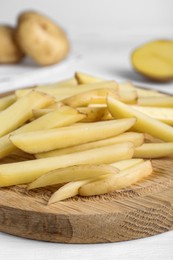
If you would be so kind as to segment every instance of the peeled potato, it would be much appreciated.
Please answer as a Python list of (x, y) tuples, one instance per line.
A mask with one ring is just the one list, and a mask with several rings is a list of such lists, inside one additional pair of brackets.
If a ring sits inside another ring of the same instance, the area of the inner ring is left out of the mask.
[(145, 44), (134, 51), (131, 58), (132, 64), (137, 72), (151, 79), (159, 81), (166, 81), (173, 80), (173, 41), (169, 40), (157, 40)]
[(36, 62), (41, 65), (49, 65), (54, 64), (59, 62), (66, 57), (69, 51), (69, 42), (64, 31), (56, 24), (50, 20), (46, 17), (36, 12), (31, 11), (25, 12), (20, 15), (18, 21), (18, 25), (16, 33), (16, 39), (18, 43), (22, 50)]
[(22, 51), (19, 47), (16, 41), (14, 36), (15, 32), (15, 29), (9, 26), (1, 25), (0, 28), (0, 63), (6, 63), (4, 64), (12, 63), (16, 63), (20, 61), (23, 57), (24, 55)]

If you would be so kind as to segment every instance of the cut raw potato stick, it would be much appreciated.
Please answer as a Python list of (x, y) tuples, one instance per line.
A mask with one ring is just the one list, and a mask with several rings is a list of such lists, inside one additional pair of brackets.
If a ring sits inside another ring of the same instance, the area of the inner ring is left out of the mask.
[(142, 159), (128, 159), (130, 160), (125, 160), (113, 163), (114, 164), (109, 164), (112, 166), (117, 168), (121, 171), (136, 165), (145, 161)]
[(98, 141), (88, 143), (80, 145), (69, 147), (63, 149), (59, 149), (48, 152), (35, 154), (36, 158), (43, 158), (61, 155), (69, 154), (96, 148), (102, 147), (115, 144), (117, 143), (132, 142), (135, 147), (142, 145), (144, 141), (144, 136), (142, 133), (128, 132), (117, 136), (110, 138)]
[(139, 147), (135, 148), (134, 156), (132, 157), (137, 158), (149, 158), (151, 159), (156, 158), (160, 158), (168, 156), (173, 155), (173, 143), (145, 143)]
[(140, 106), (159, 107), (166, 107), (164, 108), (168, 107), (173, 108), (173, 96), (168, 96), (166, 97), (139, 97), (137, 103)]
[(58, 107), (58, 106), (54, 108), (49, 108), (51, 107), (40, 109), (33, 109), (33, 112), (32, 110), (34, 118), (38, 118), (44, 115), (54, 111), (57, 110), (60, 112), (58, 113), (62, 112), (65, 117), (66, 113), (67, 115), (72, 114), (76, 114), (78, 113), (77, 110), (71, 107), (63, 105), (63, 106)]
[(60, 169), (56, 169), (43, 175), (30, 184), (28, 185), (28, 189), (33, 189), (46, 186), (58, 184), (65, 183), (73, 181), (78, 181), (86, 179), (95, 178), (96, 178), (103, 175), (111, 174), (115, 174), (119, 172), (119, 170), (113, 166), (101, 164), (99, 165), (77, 165), (64, 168)]
[(35, 88), (46, 93), (56, 95), (58, 99), (58, 95), (62, 95), (66, 96), (66, 98), (70, 96), (75, 95), (88, 91), (95, 90), (95, 89), (110, 88), (116, 90), (117, 90), (118, 86), (118, 84), (114, 81), (102, 81), (104, 82), (100, 82), (88, 84), (84, 84), (80, 86), (78, 85), (73, 87), (69, 86), (61, 86), (57, 88), (53, 87), (42, 87), (40, 86)]
[(92, 180), (81, 180), (83, 181), (70, 182), (64, 185), (57, 190), (51, 197), (48, 202), (48, 205), (50, 205), (57, 202), (73, 197), (77, 195), (78, 195), (79, 188), (91, 181)]
[(147, 107), (135, 106), (131, 106), (135, 109), (143, 113), (148, 115), (149, 116), (165, 123), (169, 125), (173, 126), (173, 108), (169, 108), (153, 107)]
[(2, 158), (8, 155), (13, 152), (16, 148), (10, 140), (10, 135), (28, 132), (33, 131), (39, 131), (37, 130), (56, 128), (66, 126), (73, 124), (78, 121), (79, 121), (85, 117), (85, 115), (79, 114), (76, 110), (72, 109), (74, 114), (71, 113), (73, 112), (69, 110), (69, 115), (66, 111), (64, 107), (57, 110), (55, 110), (29, 123), (6, 135), (2, 137), (0, 137), (0, 158)]
[(0, 98), (0, 111), (4, 110), (5, 109), (15, 102), (16, 100), (16, 96), (13, 94)]
[(93, 107), (79, 107), (77, 108), (76, 108), (78, 112), (84, 115), (85, 115), (84, 119), (81, 120), (81, 122), (94, 122), (101, 121), (103, 117), (104, 117), (107, 111), (107, 108), (99, 107), (91, 108)]
[(75, 75), (76, 81), (77, 79), (78, 84), (88, 84), (92, 83), (101, 82), (105, 80), (100, 78), (99, 78), (89, 75), (85, 73), (80, 72), (76, 72)]
[(118, 83), (118, 90), (121, 91), (131, 91), (135, 90), (135, 89), (134, 85), (130, 82), (120, 82), (122, 83)]
[(173, 128), (170, 126), (160, 121), (150, 117), (143, 113), (134, 109), (128, 105), (125, 104), (111, 97), (108, 97), (108, 108), (111, 114), (116, 118), (130, 118), (134, 117), (137, 119), (135, 124), (134, 125), (133, 130), (139, 131), (140, 132), (147, 133), (151, 135), (164, 141), (171, 142), (173, 141)]
[[(55, 203), (59, 201), (61, 201), (69, 198), (78, 195), (79, 191), (80, 188), (88, 183), (93, 182), (93, 179), (89, 179), (87, 180), (79, 181), (75, 182), (71, 182), (66, 184), (56, 191), (51, 197), (48, 202), (48, 205)], [(126, 162), (131, 161), (137, 161), (132, 163), (131, 162), (131, 166), (133, 166), (142, 162), (144, 160), (140, 159), (131, 159), (133, 160), (129, 160)], [(129, 165), (128, 169), (130, 167), (130, 163)], [(121, 162), (117, 162), (120, 163), (122, 163)], [(123, 170), (125, 169), (124, 167)], [(125, 161), (121, 161), (123, 162)]]
[(46, 85), (44, 84), (45, 85), (41, 84), (43, 85), (37, 85), (38, 88), (51, 87), (58, 88), (60, 86), (70, 86), (74, 87), (74, 86), (78, 85), (78, 83), (75, 77), (73, 77), (71, 78), (66, 80), (58, 81), (60, 82), (50, 83)]
[[(90, 84), (86, 84), (79, 86), (78, 85), (73, 87), (71, 86), (64, 86), (64, 85), (57, 87), (51, 87), (39, 86), (35, 88), (37, 90), (41, 92), (49, 94), (55, 96), (57, 101), (68, 98), (72, 96), (77, 95), (82, 93), (91, 91), (99, 89), (110, 89), (117, 90), (118, 88), (118, 84), (114, 81), (102, 81), (104, 82), (99, 82)], [(29, 93), (33, 88), (29, 88), (31, 89), (20, 89), (15, 91), (15, 94), (17, 98), (20, 98), (25, 95)]]
[(133, 51), (131, 59), (132, 63), (132, 64), (135, 70), (141, 74), (151, 79), (158, 81), (168, 81), (173, 79), (173, 41), (171, 40), (157, 40), (155, 41), (149, 42), (140, 47)]
[(35, 108), (40, 108), (45, 107), (53, 103), (55, 99), (50, 96), (40, 92), (35, 91), (31, 91), (29, 94), (18, 100), (11, 105), (0, 113), (0, 122), (2, 122), (0, 128), (0, 136), (7, 134), (12, 131), (24, 124), (24, 123), (32, 117), (32, 110)]
[(35, 132), (23, 133), (14, 135), (9, 138), (15, 146), (24, 151), (30, 153), (37, 153), (49, 151), (56, 149), (63, 148), (76, 145), (85, 143), (99, 140), (104, 139), (118, 135), (124, 132), (133, 126), (136, 120), (133, 118), (129, 118), (131, 119), (126, 119), (106, 121), (101, 122), (89, 123), (85, 123), (81, 125), (73, 127), (65, 127), (57, 129), (44, 130)]
[(95, 100), (98, 100), (96, 101), (100, 103), (98, 104), (105, 104), (106, 102), (106, 98), (109, 93), (112, 96), (116, 96), (114, 97), (118, 98), (118, 96), (117, 92), (111, 89), (107, 89), (103, 88), (101, 89), (91, 90), (86, 92), (71, 96), (71, 97), (64, 99), (61, 100), (64, 104), (73, 107), (85, 107), (87, 106)]
[[(114, 97), (119, 100), (127, 104), (136, 104), (137, 100), (137, 92), (134, 90), (130, 91), (120, 91), (114, 92)], [(109, 95), (109, 91), (103, 100), (103, 97), (98, 96), (94, 97), (92, 97), (89, 104), (106, 104), (106, 96)], [(113, 90), (112, 93), (113, 95)]]
[(144, 89), (137, 87), (135, 87), (135, 89), (137, 92), (137, 94), (139, 98), (142, 97), (166, 97), (169, 95), (156, 91), (157, 90)]
[(100, 148), (93, 149), (72, 154), (65, 155), (47, 158), (26, 161), (0, 165), (0, 187), (15, 185), (33, 182), (36, 179), (42, 175), (48, 172), (56, 169), (63, 168), (70, 166), (84, 164), (109, 164), (118, 161), (122, 160), (131, 159), (133, 155), (134, 149), (133, 143), (129, 143), (117, 144)]
[(113, 174), (106, 176), (101, 180), (91, 182), (82, 186), (79, 190), (79, 195), (84, 196), (88, 196), (104, 194), (117, 190), (125, 188), (149, 176), (152, 172), (152, 166), (150, 161), (146, 161), (129, 168), (125, 170), (121, 171), (117, 174)]

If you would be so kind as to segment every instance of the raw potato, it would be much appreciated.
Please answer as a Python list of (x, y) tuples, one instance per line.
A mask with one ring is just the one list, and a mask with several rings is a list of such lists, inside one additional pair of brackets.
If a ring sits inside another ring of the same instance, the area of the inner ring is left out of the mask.
[(145, 161), (134, 166), (121, 171), (117, 174), (112, 174), (107, 176), (101, 180), (91, 182), (82, 186), (79, 190), (79, 195), (83, 196), (87, 196), (98, 195), (107, 193), (112, 192), (116, 190), (125, 188), (139, 181), (144, 178), (149, 176), (152, 172), (152, 166), (150, 161)]
[[(17, 149), (10, 140), (10, 136), (19, 133), (23, 133), (32, 131), (36, 131), (44, 129), (49, 129), (66, 126), (70, 125), (84, 118), (86, 116), (80, 114), (76, 111), (73, 109), (71, 107), (68, 114), (65, 108), (67, 107), (63, 107), (61, 108), (53, 111), (25, 125), (24, 125), (16, 130), (0, 138), (0, 158), (2, 158), (8, 155)], [(72, 110), (74, 110), (72, 115)]]
[(122, 160), (131, 159), (133, 155), (134, 151), (134, 147), (132, 143), (128, 142), (129, 143), (117, 144), (108, 146), (89, 150), (72, 154), (40, 159), (21, 162), (11, 163), (0, 165), (0, 187), (2, 187), (21, 184), (28, 183), (32, 182), (39, 177), (44, 174), (55, 169), (62, 168), (75, 165), (84, 164), (109, 164), (118, 161)]
[(5, 109), (15, 102), (16, 100), (16, 96), (13, 94), (0, 98), (0, 111), (4, 110)]
[(149, 158), (151, 159), (156, 158), (160, 158), (168, 156), (173, 155), (173, 143), (145, 143), (139, 147), (135, 148), (134, 156), (132, 157), (137, 158)]
[(111, 97), (108, 97), (108, 108), (113, 116), (116, 118), (130, 118), (134, 117), (137, 119), (135, 124), (134, 125), (133, 130), (135, 130), (143, 133), (147, 133), (161, 140), (168, 142), (173, 142), (173, 127), (170, 126), (147, 115), (139, 111), (134, 109), (128, 105), (125, 104)]
[(15, 29), (10, 26), (2, 25), (0, 25), (0, 63), (5, 64), (16, 63), (20, 62), (24, 55), (23, 51), (20, 48), (18, 44), (15, 39)]
[[(48, 205), (61, 201), (74, 196), (78, 195), (79, 188), (88, 183), (93, 181), (95, 179), (91, 178), (86, 180), (76, 181), (70, 182), (64, 185), (57, 190), (51, 197), (48, 202)], [(120, 170), (123, 170), (133, 166), (142, 162), (143, 162), (143, 159), (129, 159), (131, 160), (126, 160), (122, 161), (112, 164), (112, 166), (117, 167), (113, 165), (115, 165), (117, 164)], [(104, 176), (101, 176), (97, 178), (97, 180), (100, 179), (104, 178)]]
[(147, 107), (135, 106), (131, 106), (135, 109), (143, 113), (148, 115), (149, 116), (165, 123), (169, 125), (173, 126), (173, 108), (157, 107)]
[(18, 43), (20, 47), (23, 51), (25, 53), (29, 56), (35, 61), (39, 64), (44, 66), (54, 64), (59, 62), (66, 57), (69, 52), (70, 45), (66, 35), (62, 28), (61, 28), (56, 24), (52, 21), (43, 15), (36, 12), (23, 12), (19, 17), (18, 21), (18, 25), (15, 36)]
[(132, 54), (131, 60), (134, 67), (136, 71), (137, 71), (141, 74), (151, 79), (158, 81), (168, 81), (173, 79), (173, 41), (169, 40), (157, 40), (145, 44), (142, 46), (136, 49)]
[(10, 139), (15, 146), (26, 152), (31, 153), (37, 153), (49, 151), (56, 149), (63, 148), (76, 145), (85, 143), (104, 139), (115, 136), (124, 132), (133, 126), (136, 120), (133, 118), (129, 118), (131, 119), (113, 120), (109, 122), (107, 121), (91, 123), (83, 123), (77, 126), (61, 127), (63, 128), (45, 130), (33, 132), (17, 134), (10, 137)]
[(28, 190), (33, 189), (41, 187), (63, 183), (67, 183), (67, 182), (84, 180), (85, 179), (96, 178), (103, 175), (112, 174), (116, 174), (120, 171), (118, 169), (112, 166), (108, 165), (101, 164), (99, 165), (77, 165), (60, 169), (56, 169), (40, 177), (30, 184), (28, 186)]
[(160, 96), (162, 97), (139, 97), (138, 100), (137, 104), (140, 106), (144, 106), (161, 107), (165, 108), (168, 107), (173, 108), (173, 96), (168, 96), (164, 97)]
[(85, 73), (80, 72), (76, 72), (75, 75), (76, 81), (77, 79), (78, 84), (85, 84), (99, 82), (104, 81), (104, 79), (99, 78), (89, 75)]
[(80, 181), (70, 182), (64, 185), (55, 192), (51, 197), (48, 202), (48, 205), (50, 205), (59, 201), (61, 201), (69, 198), (78, 195), (78, 192), (79, 188), (91, 181), (91, 179), (87, 180), (84, 180)]
[(112, 164), (109, 164), (112, 166), (117, 168), (121, 171), (136, 165), (145, 161), (142, 159), (130, 159), (128, 160), (124, 160), (117, 162), (116, 162)]
[(131, 142), (136, 147), (142, 145), (144, 141), (144, 135), (140, 133), (131, 132), (127, 132), (117, 136), (98, 141), (92, 142), (65, 148), (63, 149), (59, 149), (43, 153), (39, 153), (35, 155), (37, 159), (38, 158), (43, 158), (61, 155), (69, 154), (96, 148), (102, 147), (119, 143)]
[(35, 91), (30, 91), (28, 94), (15, 102), (10, 106), (4, 110), (0, 113), (0, 122), (4, 122), (0, 124), (0, 137), (4, 135), (9, 133), (22, 125), (28, 120), (32, 117), (32, 109), (45, 107), (53, 103), (54, 102), (54, 98), (43, 93)]

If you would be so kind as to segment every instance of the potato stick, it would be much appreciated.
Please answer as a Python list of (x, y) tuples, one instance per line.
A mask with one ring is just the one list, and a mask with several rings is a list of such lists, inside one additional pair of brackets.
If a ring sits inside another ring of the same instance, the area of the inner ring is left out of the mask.
[(145, 143), (139, 147), (135, 148), (134, 156), (132, 157), (137, 158), (160, 158), (165, 157), (171, 155), (173, 155), (173, 143)]
[(53, 87), (56, 88), (60, 86), (72, 86), (72, 87), (77, 85), (78, 84), (76, 79), (77, 78), (73, 77), (66, 80), (63, 80), (58, 82), (46, 84), (42, 85), (44, 84), (40, 84), (36, 86), (39, 88), (43, 88), (45, 87), (48, 88), (46, 87), (51, 88)]
[(54, 102), (53, 98), (45, 94), (39, 92), (33, 91), (32, 90), (29, 94), (18, 100), (9, 107), (4, 110), (0, 113), (0, 120), (1, 124), (0, 129), (0, 136), (2, 136), (14, 130), (19, 127), (32, 117), (32, 110), (35, 108), (40, 108), (45, 107), (50, 104)]
[(33, 189), (41, 187), (63, 183), (65, 183), (73, 181), (79, 181), (85, 179), (96, 178), (103, 175), (111, 174), (115, 174), (119, 172), (119, 170), (113, 166), (108, 165), (104, 164), (99, 164), (101, 165), (77, 165), (64, 168), (60, 169), (56, 169), (45, 174), (41, 176), (33, 182), (28, 185), (28, 190)]
[[(84, 119), (80, 121), (83, 122), (94, 122), (102, 120), (102, 118), (104, 118), (107, 111), (107, 108), (97, 107), (77, 107), (76, 110), (76, 114), (77, 112), (77, 111), (81, 114), (85, 115)], [(54, 111), (52, 110), (56, 110), (52, 108), (47, 108), (43, 109), (34, 109), (33, 112), (34, 118), (37, 118), (48, 113)], [(75, 109), (71, 108), (72, 109), (74, 110)]]
[[(115, 98), (127, 104), (136, 104), (137, 100), (137, 93), (134, 89), (133, 91), (120, 91), (114, 92), (114, 94)], [(90, 103), (88, 104), (106, 104), (106, 94), (105, 97), (103, 95), (102, 97), (98, 96), (94, 97), (94, 96), (92, 97)]]
[(128, 159), (130, 160), (125, 160), (113, 163), (114, 164), (111, 164), (109, 165), (117, 168), (121, 171), (136, 165), (145, 161), (142, 159)]
[(66, 113), (67, 115), (72, 114), (70, 115), (74, 114), (78, 114), (78, 111), (75, 109), (71, 107), (67, 106), (61, 106), (63, 107), (55, 108), (49, 108), (37, 109), (33, 109), (33, 112), (32, 110), (34, 118), (38, 118), (42, 116), (47, 114), (56, 110), (58, 110), (60, 114), (62, 112), (65, 117)]
[(66, 111), (64, 111), (64, 107), (57, 110), (55, 110), (29, 123), (6, 135), (2, 137), (0, 137), (0, 158), (2, 158), (8, 155), (15, 150), (16, 150), (16, 146), (14, 146), (10, 139), (9, 140), (10, 135), (14, 134), (40, 130), (44, 129), (48, 129), (66, 126), (74, 123), (78, 121), (79, 121), (85, 117), (85, 115), (78, 114), (78, 112), (74, 110), (74, 114), (75, 115), (71, 114), (68, 115)]
[(136, 119), (132, 118), (127, 120), (127, 119), (98, 122), (90, 123), (73, 127), (65, 127), (57, 129), (52, 129), (26, 133), (17, 134), (10, 137), (10, 139), (15, 146), (26, 152), (31, 153), (37, 153), (49, 151), (56, 149), (77, 145), (85, 143), (99, 140), (104, 139), (115, 136), (124, 132), (134, 125)]
[(81, 180), (83, 181), (70, 182), (66, 184), (61, 187), (54, 193), (53, 194), (50, 198), (48, 202), (48, 205), (50, 205), (57, 202), (73, 197), (79, 194), (78, 193), (79, 188), (91, 181), (92, 180)]
[(5, 96), (1, 98), (0, 99), (0, 111), (4, 110), (5, 109), (15, 102), (16, 100), (16, 96), (14, 94), (10, 94), (12, 95)]
[(149, 107), (145, 106), (147, 107), (138, 106), (134, 105), (136, 106), (131, 106), (135, 109), (143, 113), (148, 115), (149, 116), (165, 123), (169, 125), (173, 126), (173, 108), (169, 108), (153, 107)]
[(144, 135), (140, 133), (131, 132), (127, 132), (117, 136), (110, 138), (98, 141), (88, 143), (80, 145), (69, 147), (67, 148), (54, 150), (49, 152), (35, 154), (36, 158), (43, 158), (61, 155), (69, 154), (96, 148), (102, 147), (115, 144), (118, 143), (131, 142), (133, 143), (135, 147), (140, 145), (143, 144), (144, 140)]
[[(76, 181), (70, 182), (64, 185), (53, 194), (49, 200), (48, 205), (64, 200), (68, 198), (73, 197), (79, 194), (78, 193), (79, 188), (88, 183), (93, 181), (93, 179), (87, 179), (89, 180)], [(123, 170), (130, 167), (142, 162), (143, 162), (143, 159), (131, 159), (129, 160), (121, 161), (113, 164), (111, 165), (117, 164), (120, 166), (121, 170)], [(122, 161), (123, 164), (121, 165), (120, 165)], [(98, 181), (98, 178), (97, 179)]]
[(80, 72), (76, 72), (75, 75), (76, 81), (77, 79), (78, 84), (87, 84), (91, 83), (100, 82), (104, 81), (104, 80), (100, 78), (94, 77), (85, 73)]
[(138, 131), (140, 132), (147, 133), (155, 137), (165, 141), (169, 142), (173, 141), (173, 128), (170, 126), (166, 124), (148, 116), (145, 114), (134, 109), (128, 105), (125, 104), (111, 97), (108, 97), (108, 108), (112, 115), (116, 118), (127, 118), (136, 117), (137, 120), (133, 128), (133, 129)]
[(70, 166), (82, 164), (109, 164), (118, 161), (132, 158), (134, 150), (133, 144), (129, 142), (130, 143), (117, 144), (109, 146), (93, 149), (72, 154), (65, 155), (47, 158), (26, 161), (7, 164), (0, 165), (0, 187), (2, 187), (33, 182), (37, 178), (46, 173), (55, 169), (64, 168)]
[(156, 90), (144, 89), (137, 87), (135, 87), (135, 89), (137, 92), (138, 97), (165, 97), (169, 95), (165, 94), (164, 94), (157, 91)]
[(101, 104), (105, 104), (106, 102), (106, 98), (108, 94), (109, 94), (118, 98), (118, 96), (117, 92), (112, 89), (107, 89), (103, 88), (101, 89), (97, 89), (88, 91), (78, 94), (72, 96), (61, 100), (63, 103), (72, 107), (80, 107), (87, 106), (95, 99), (99, 99), (99, 101)]
[(60, 86), (56, 88), (55, 87), (36, 87), (37, 90), (37, 88), (41, 91), (44, 91), (45, 93), (52, 94), (58, 94), (56, 95), (66, 94), (67, 96), (68, 92), (70, 96), (73, 95), (79, 94), (84, 92), (96, 89), (109, 88), (113, 88), (111, 89), (117, 90), (118, 86), (116, 82), (112, 80), (110, 81), (105, 81), (88, 84), (84, 84), (80, 86), (78, 85), (74, 87), (68, 86)]
[(117, 190), (125, 188), (149, 176), (152, 172), (152, 166), (150, 161), (146, 161), (129, 168), (125, 170), (121, 171), (117, 174), (112, 174), (105, 177), (104, 179), (96, 181), (91, 182), (82, 186), (79, 190), (79, 195), (83, 196), (87, 196), (98, 195), (108, 193)]
[(135, 104), (137, 101), (137, 93), (134, 89), (133, 91), (118, 91), (119, 99), (121, 101), (128, 104)]
[(135, 89), (134, 85), (130, 82), (121, 82), (119, 83), (118, 84), (118, 90), (123, 91), (131, 91), (135, 90)]
[(85, 115), (85, 118), (80, 121), (82, 122), (94, 122), (102, 120), (102, 119), (104, 116), (107, 110), (107, 108), (100, 108), (84, 107), (80, 107), (76, 108), (78, 112)]
[(164, 97), (160, 96), (162, 97), (139, 97), (137, 103), (138, 105), (142, 106), (159, 107), (166, 107), (164, 108), (168, 107), (173, 108), (173, 96)]

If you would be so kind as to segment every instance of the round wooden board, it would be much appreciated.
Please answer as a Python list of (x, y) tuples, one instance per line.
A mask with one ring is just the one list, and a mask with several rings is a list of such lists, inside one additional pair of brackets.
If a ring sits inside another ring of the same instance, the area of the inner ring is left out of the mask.
[(95, 196), (88, 198), (82, 197), (78, 197), (54, 204), (50, 206), (47, 206), (48, 199), (55, 188), (51, 188), (39, 189), (31, 191), (27, 191), (25, 186), (14, 186), (10, 188), (0, 188), (0, 195), (1, 199), (0, 204), (0, 231), (19, 236), (39, 240), (70, 243), (88, 243), (111, 242), (122, 241), (146, 237), (165, 232), (169, 230), (173, 229), (173, 158), (165, 158), (164, 160), (153, 160), (154, 172), (150, 178), (130, 187), (130, 188), (109, 194), (100, 196)]
[[(129, 240), (146, 237), (165, 232), (173, 229), (173, 157), (160, 160), (153, 160), (152, 162), (154, 169), (154, 173), (148, 179), (141, 182), (126, 189), (100, 196), (95, 196), (88, 198), (77, 196), (71, 199), (48, 206), (47, 202), (52, 193), (56, 190), (56, 187), (52, 187), (30, 191), (27, 191), (25, 185), (15, 186), (8, 188), (0, 188), (0, 231), (22, 237), (39, 240), (56, 242), (73, 243), (90, 243), (113, 242)], [(0, 160), (0, 163), (4, 163), (11, 162), (16, 160), (16, 155)], [(5, 96), (10, 93), (1, 94), (1, 96)]]

